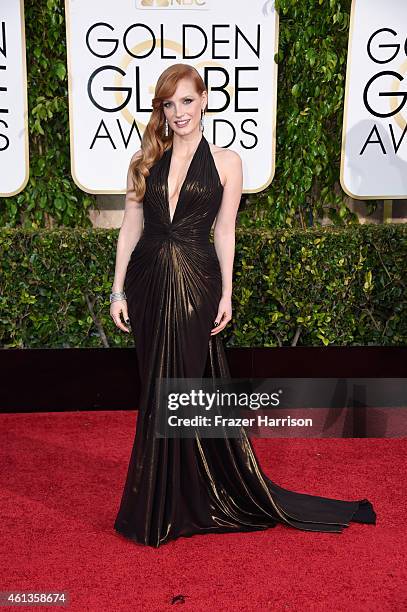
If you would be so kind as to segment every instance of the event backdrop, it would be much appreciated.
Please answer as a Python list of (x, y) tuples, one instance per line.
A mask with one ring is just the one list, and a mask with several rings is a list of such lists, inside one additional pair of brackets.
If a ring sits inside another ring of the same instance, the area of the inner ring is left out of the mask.
[(348, 56), (341, 166), (341, 186), (347, 194), (358, 199), (396, 199), (405, 198), (407, 194), (407, 84), (406, 80), (407, 66), (407, 0), (354, 0), (352, 6)]
[[(272, 182), (275, 168), (275, 146), (277, 67), (274, 58), (278, 48), (278, 19), (273, 0), (255, 0), (247, 13), (246, 3), (227, 0), (216, 4), (211, 0), (117, 0), (114, 4), (107, 1), (65, 0), (70, 122), (71, 170), (75, 184), (88, 193), (124, 193), (126, 171), (130, 157), (138, 147), (151, 110), (151, 99), (157, 77), (166, 66), (179, 61), (193, 64), (205, 78), (210, 92), (206, 126), (207, 137), (218, 145), (233, 148), (241, 154), (244, 166), (244, 189), (246, 193), (262, 191)], [(407, 2), (403, 0), (352, 0), (343, 122), (340, 180), (345, 193), (356, 199), (404, 199), (407, 195), (407, 89), (405, 82), (407, 67)], [(23, 0), (3, 0), (0, 5), (0, 197), (14, 196), (25, 188), (29, 175), (27, 91)]]
[(0, 196), (5, 197), (14, 195), (22, 191), (28, 182), (29, 174), (29, 155), (27, 109), (27, 89), (24, 14), (24, 5), (23, 0), (1, 0), (0, 5)]
[(142, 134), (151, 112), (151, 101), (158, 76), (167, 66), (178, 62), (192, 64), (208, 84), (209, 104), (205, 119), (205, 133), (208, 139), (220, 146), (231, 147), (241, 154), (244, 164), (244, 192), (256, 192), (265, 189), (272, 181), (275, 165), (275, 140), (277, 65), (274, 58), (278, 45), (278, 20), (273, 1), (269, 0), (254, 0), (249, 4), (232, 0), (195, 0), (173, 1), (125, 0), (90, 2), (86, 0), (66, 0), (66, 11), (71, 143), (71, 168), (73, 179), (80, 188), (89, 193), (125, 193), (127, 167), (131, 156), (139, 147)]

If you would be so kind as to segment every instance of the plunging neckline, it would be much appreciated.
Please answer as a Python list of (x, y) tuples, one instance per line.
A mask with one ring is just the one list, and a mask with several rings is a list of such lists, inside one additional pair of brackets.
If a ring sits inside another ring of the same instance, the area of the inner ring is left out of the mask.
[(166, 178), (165, 182), (166, 194), (166, 206), (169, 222), (172, 226), (181, 197), (184, 187), (189, 176), (190, 171), (198, 151), (204, 139), (203, 133), (189, 164), (187, 170), (186, 174), (181, 186), (175, 208), (171, 220), (171, 214), (169, 198), (169, 176), (171, 164), (173, 150), (173, 146), (172, 144), (169, 150), (170, 152), (167, 167)]

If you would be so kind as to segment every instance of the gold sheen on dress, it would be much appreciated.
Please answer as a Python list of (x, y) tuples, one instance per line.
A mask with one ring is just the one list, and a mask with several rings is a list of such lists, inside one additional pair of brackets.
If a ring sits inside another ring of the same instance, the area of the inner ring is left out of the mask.
[(340, 532), (352, 522), (375, 523), (375, 514), (369, 500), (349, 501), (299, 493), (280, 487), (263, 473), (250, 441), (242, 427), (238, 438), (160, 438), (155, 435), (155, 381), (167, 378), (231, 378), (230, 372), (220, 334), (210, 335), (217, 313), (222, 291), (222, 276), (215, 248), (210, 241), (210, 231), (222, 202), (223, 188), (208, 141), (203, 135), (191, 160), (171, 219), (168, 198), (168, 178), (172, 149), (168, 149), (150, 170), (143, 204), (144, 230), (130, 258), (124, 284), (142, 388), (138, 404), (137, 427), (120, 505), (114, 525), (116, 531), (127, 538), (145, 545), (156, 547), (182, 536), (201, 534), (265, 530), (280, 524), (305, 531)]

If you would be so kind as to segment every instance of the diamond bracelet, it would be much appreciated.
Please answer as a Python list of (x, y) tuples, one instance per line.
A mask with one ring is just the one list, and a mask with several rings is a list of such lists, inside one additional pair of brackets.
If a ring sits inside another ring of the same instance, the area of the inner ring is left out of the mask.
[(126, 295), (124, 291), (122, 292), (114, 292), (110, 294), (110, 303), (114, 302), (115, 301), (124, 300), (128, 299), (126, 297)]

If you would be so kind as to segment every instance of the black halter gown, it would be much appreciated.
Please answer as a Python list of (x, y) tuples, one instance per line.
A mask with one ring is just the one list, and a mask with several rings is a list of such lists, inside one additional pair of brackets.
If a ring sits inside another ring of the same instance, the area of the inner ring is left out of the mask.
[(203, 134), (192, 158), (171, 222), (168, 200), (168, 176), (172, 152), (171, 146), (150, 170), (144, 200), (144, 230), (130, 258), (124, 285), (142, 385), (135, 438), (120, 506), (113, 528), (125, 537), (145, 545), (156, 547), (179, 537), (197, 534), (263, 530), (281, 523), (301, 530), (331, 532), (341, 532), (350, 522), (375, 523), (375, 514), (369, 500), (346, 501), (299, 493), (282, 488), (270, 480), (262, 471), (250, 441), (243, 429), (240, 438), (211, 438), (179, 439), (159, 438), (154, 435), (154, 386), (156, 378), (175, 377), (202, 378), (207, 371), (211, 377), (231, 377), (219, 334), (210, 336), (221, 295), (222, 281), (219, 263), (214, 246), (209, 240), (210, 231), (221, 204), (223, 188), (208, 142)]

